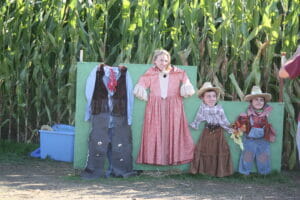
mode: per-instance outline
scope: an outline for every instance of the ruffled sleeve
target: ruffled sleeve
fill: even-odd
[[[185,71],[183,71],[182,76],[182,84],[180,90],[180,95],[183,97],[188,97],[193,95],[194,93],[195,95],[195,91]]]
[[[150,77],[151,71],[151,67],[147,72],[140,77],[139,80],[134,89],[133,92],[136,97],[141,100],[146,101],[148,100],[148,95],[146,90],[150,87],[151,80]]]
[[[181,87],[180,90],[180,94],[181,96],[186,98],[187,97],[192,96],[195,92],[195,91],[192,85],[188,79]]]
[[[139,84],[138,83],[135,87],[133,92],[136,97],[141,100],[146,101],[148,100],[148,97],[147,92],[145,88]]]

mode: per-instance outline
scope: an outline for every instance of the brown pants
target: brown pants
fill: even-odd
[[[208,128],[205,128],[195,148],[194,154],[194,158],[191,164],[190,172],[194,174],[198,173],[211,175],[212,176],[220,177],[232,175],[234,171],[230,153],[230,150],[226,140],[223,134],[223,128],[218,128],[211,132]]]

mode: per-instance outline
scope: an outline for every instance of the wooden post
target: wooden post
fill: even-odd
[[[279,102],[283,102],[283,96],[284,80],[281,78],[279,78]],[[286,61],[286,52],[281,52],[281,67],[283,67]]]
[[[79,61],[82,62],[83,62],[83,50],[80,50],[80,57]]]

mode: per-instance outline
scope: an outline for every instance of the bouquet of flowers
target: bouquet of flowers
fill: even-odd
[[[232,126],[233,130],[233,134],[231,134],[230,138],[233,139],[234,143],[238,144],[240,147],[242,151],[244,148],[242,140],[243,132],[247,131],[246,130],[246,126],[244,125],[238,126],[237,124],[233,124]]]

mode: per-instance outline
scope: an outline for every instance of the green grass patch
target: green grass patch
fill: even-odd
[[[288,184],[292,183],[291,177],[286,175],[286,173],[273,172],[267,175],[262,175],[255,173],[248,176],[245,176],[236,172],[232,176],[224,177],[220,178],[207,175],[198,174],[194,175],[195,174],[186,173],[168,174],[168,172],[157,173],[153,172],[146,171],[138,176],[131,177],[127,178],[112,178],[114,177],[106,178],[101,178],[90,180],[82,180],[79,175],[80,174],[66,176],[62,179],[69,181],[97,182],[101,181],[101,183],[106,184],[112,184],[116,182],[145,182],[149,181],[158,180],[162,181],[165,180],[186,181],[204,181],[225,182],[231,183],[250,184],[258,184],[262,185],[279,184]]]
[[[29,154],[39,146],[38,144],[29,144],[19,143],[3,140],[4,141],[0,141],[0,162],[3,163],[22,163],[27,161],[31,158]]]
[[[27,155],[34,150],[40,146],[37,144],[32,144],[18,143],[5,140],[2,141],[0,141],[0,153],[14,153],[18,155]]]

